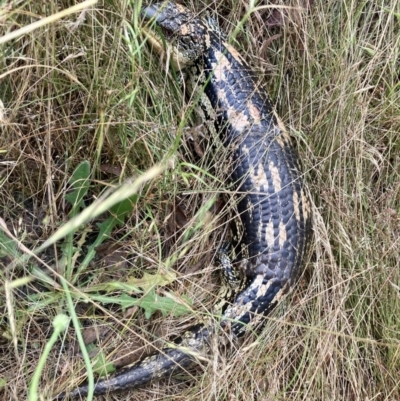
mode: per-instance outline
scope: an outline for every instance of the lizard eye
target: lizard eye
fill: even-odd
[[[162,34],[166,39],[170,39],[173,35],[175,33],[171,30],[165,27],[162,26],[160,27],[159,28]]]

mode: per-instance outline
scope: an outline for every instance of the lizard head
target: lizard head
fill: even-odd
[[[184,69],[187,65],[194,64],[210,46],[209,27],[192,12],[183,6],[173,2],[163,1],[143,8],[141,14],[143,18],[147,23],[143,28],[147,38],[154,50],[159,54],[166,52],[170,55],[172,63],[177,69]]]

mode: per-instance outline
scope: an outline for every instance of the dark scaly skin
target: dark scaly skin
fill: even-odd
[[[122,391],[138,387],[158,378],[161,378],[170,375],[179,369],[184,369],[190,367],[197,356],[209,352],[208,341],[211,333],[208,328],[200,327],[181,339],[181,345],[190,349],[190,354],[183,352],[178,348],[164,348],[161,353],[157,353],[148,357],[132,366],[125,367],[109,378],[100,380],[95,385],[94,395],[102,395],[111,392]],[[67,398],[83,397],[88,394],[88,385],[84,384],[68,393],[61,393],[54,399],[59,400],[63,400]]]
[[[144,29],[150,43],[156,52],[160,53],[164,51],[163,43],[172,44],[171,62],[177,69],[185,69],[188,74],[187,85],[189,94],[194,94],[198,101],[197,112],[209,122],[208,130],[217,132],[227,149],[231,166],[230,181],[238,199],[238,209],[242,225],[242,236],[236,243],[236,263],[246,270],[249,277],[245,287],[225,310],[221,324],[235,336],[241,336],[249,326],[254,327],[274,307],[293,284],[301,267],[309,238],[310,224],[310,205],[307,193],[290,139],[282,124],[269,103],[267,94],[258,84],[254,75],[237,51],[230,46],[221,34],[181,5],[162,2],[142,9],[144,20],[154,20],[163,33],[165,42],[150,28]],[[95,395],[135,388],[156,379],[169,376],[178,369],[189,368],[198,357],[208,353],[210,337],[219,329],[211,324],[207,326],[200,325],[184,334],[176,348],[167,348],[131,366],[126,367],[108,379],[101,379],[95,386]],[[88,389],[86,384],[69,392],[68,397],[86,396]],[[227,281],[236,281],[229,263],[225,260]],[[63,399],[67,396],[63,392],[56,399]]]

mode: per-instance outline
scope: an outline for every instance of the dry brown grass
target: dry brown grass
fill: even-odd
[[[194,321],[190,317],[154,316],[149,322],[138,308],[123,314],[118,306],[103,305],[93,301],[97,286],[149,273],[175,272],[177,279],[161,291],[172,291],[178,297],[189,297],[199,312],[210,310],[218,285],[217,275],[211,274],[213,253],[224,236],[227,217],[217,200],[216,215],[207,206],[225,188],[218,178],[219,164],[223,158],[221,149],[209,149],[204,159],[194,152],[189,137],[197,131],[182,129],[196,122],[185,114],[188,108],[178,85],[165,78],[163,61],[153,57],[127,24],[135,20],[138,3],[107,2],[81,14],[74,14],[0,45],[0,214],[10,234],[0,236],[1,277],[0,342],[0,397],[6,400],[24,400],[39,358],[51,333],[53,316],[69,310],[58,274],[67,278],[77,314],[82,321],[115,328],[119,348],[133,340],[132,351],[156,339],[177,335]],[[400,5],[394,0],[379,2],[327,2],[298,0],[280,9],[261,8],[254,12],[238,32],[235,43],[267,85],[278,112],[296,140],[314,203],[314,242],[305,271],[290,298],[270,317],[263,332],[225,351],[220,349],[192,377],[185,375],[131,392],[129,399],[276,400],[400,400],[400,272],[400,138]],[[102,201],[128,177],[141,177],[152,165],[167,162],[166,171],[144,184],[123,224],[115,227],[103,250],[97,248],[87,266],[79,271],[81,263],[107,214],[68,232],[58,243],[28,260],[24,256],[35,250],[71,218],[71,208],[66,201],[71,173],[84,159],[90,162],[90,187],[85,200],[85,208],[98,198]],[[75,338],[72,327],[52,350],[40,380],[42,399],[49,399],[53,392],[77,382],[86,374],[81,361],[59,346]],[[0,25],[3,32],[9,33],[70,6],[63,0],[0,5]],[[206,2],[226,32],[232,33],[246,13],[248,1]],[[189,5],[200,12],[206,8],[204,2],[194,1]],[[108,294],[119,298],[120,289]]]

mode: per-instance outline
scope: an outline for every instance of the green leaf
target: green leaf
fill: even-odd
[[[161,296],[157,294],[154,289],[139,298],[134,298],[124,293],[118,297],[112,297],[99,295],[97,296],[92,295],[91,298],[96,301],[107,304],[108,303],[118,304],[124,310],[133,306],[139,306],[144,309],[146,318],[149,319],[155,311],[160,311],[164,316],[170,313],[176,317],[192,312],[190,307],[191,303],[190,299],[185,300],[189,306],[175,300],[173,295],[169,293],[169,296]]]
[[[142,288],[144,291],[148,291],[157,286],[164,286],[169,284],[176,280],[176,274],[171,271],[168,271],[164,273],[160,272],[156,274],[144,273],[142,278],[130,277],[127,282],[131,285]]]
[[[83,161],[75,169],[69,181],[70,186],[73,190],[65,196],[66,201],[70,203],[73,206],[68,216],[72,218],[78,215],[81,210],[85,207],[83,200],[87,193],[89,188],[90,170],[90,163],[87,161]],[[68,266],[64,273],[68,280],[71,280],[71,275],[75,261],[79,256],[80,248],[75,250],[73,243],[74,230],[68,232],[65,240],[61,248],[62,248],[65,260],[67,261],[66,265]],[[86,237],[86,232],[84,232],[83,239]]]
[[[156,165],[137,177],[136,181],[129,180],[103,199],[95,201],[87,207],[79,214],[70,219],[67,223],[58,229],[55,233],[36,249],[38,253],[65,237],[68,233],[73,232],[88,221],[111,209],[112,206],[118,203],[123,199],[129,198],[136,194],[145,183],[161,174],[164,171],[165,167]]]
[[[137,195],[135,194],[112,206],[110,210],[111,215],[103,222],[98,224],[99,229],[99,233],[96,239],[89,247],[87,251],[86,255],[79,268],[78,275],[80,271],[84,271],[91,261],[92,261],[96,254],[95,249],[107,239],[110,238],[111,234],[113,230],[117,225],[122,226],[126,217],[133,209],[137,201]]]
[[[87,161],[82,161],[77,167],[74,171],[69,181],[69,183],[74,190],[70,193],[65,196],[65,199],[72,205],[72,209],[70,213],[70,217],[74,217],[84,206],[83,199],[87,192],[89,188],[90,168],[90,163]]]
[[[93,284],[90,288],[90,292],[110,292],[118,290],[133,292],[139,294],[143,293],[144,292],[137,287],[129,283],[119,282],[108,282],[106,283],[101,283],[94,285]]]
[[[1,230],[1,225],[0,227],[0,257],[9,256],[13,258],[18,258],[19,254],[16,242],[10,238]]]
[[[98,352],[97,352],[95,357],[91,358],[94,363],[93,366],[93,372],[97,373],[100,377],[104,376],[111,373],[115,372],[115,367],[113,363],[108,361],[105,354],[100,348]],[[88,344],[86,348],[90,353],[99,348],[92,344]]]
[[[179,303],[172,298],[156,295],[155,291],[151,291],[142,298],[140,300],[139,306],[143,308],[145,312],[145,316],[148,320],[155,311],[159,311],[165,316],[169,313],[176,317],[183,315],[192,311],[186,305]]]
[[[134,209],[134,205],[136,205],[138,199],[138,195],[134,194],[128,198],[116,204],[110,208],[110,213],[114,216],[112,217],[116,220],[116,224],[118,224],[122,226],[127,215],[128,216]]]

